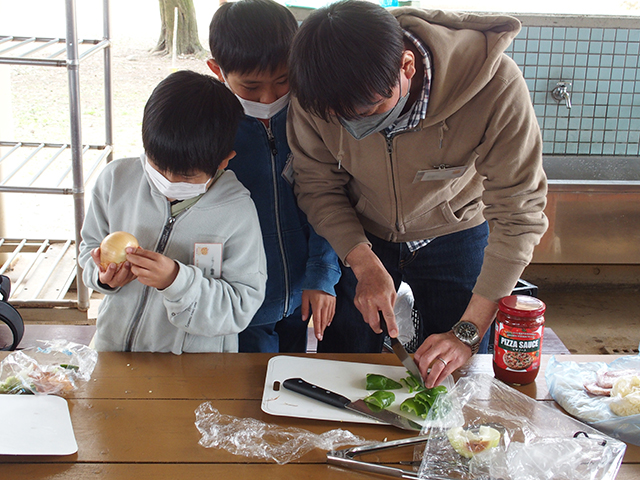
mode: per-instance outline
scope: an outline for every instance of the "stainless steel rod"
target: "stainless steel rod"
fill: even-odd
[[[0,270],[0,274],[3,274],[8,268],[11,265],[13,261],[21,251],[27,241],[26,239],[22,239],[18,245],[14,248],[14,250],[11,255],[5,262]]]
[[[64,145],[59,148],[49,160],[34,176],[28,185],[30,187],[44,172],[68,147],[68,145]]]
[[[54,259],[53,264],[45,276],[44,280],[41,284],[35,291],[35,293],[32,293],[32,298],[37,298],[40,294],[52,276],[58,266],[64,257],[70,246],[72,241],[71,240],[67,240],[61,250],[57,257]]]
[[[4,178],[4,179],[0,185],[4,186],[16,173],[38,153],[46,146],[44,144],[40,144],[37,149],[28,156],[27,156],[25,160],[20,163],[8,176]]]
[[[17,292],[17,289],[21,284],[32,269],[38,260],[40,260],[40,255],[50,246],[48,239],[42,242],[36,253],[34,257],[27,267],[22,273],[18,279],[14,283],[14,287]]]
[[[84,220],[84,187],[82,161],[81,121],[78,54],[75,0],[66,0],[65,4],[66,8],[67,44],[67,56],[68,62],[67,67],[69,82],[69,92],[72,160],[73,176],[74,217],[76,248],[76,259],[79,258],[79,247],[82,240],[81,231]],[[88,289],[82,280],[82,270],[76,260],[76,278],[78,298],[78,308],[82,310],[89,310]]]

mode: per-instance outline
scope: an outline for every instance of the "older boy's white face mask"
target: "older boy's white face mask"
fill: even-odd
[[[231,90],[240,102],[244,110],[244,113],[249,116],[260,119],[269,119],[279,112],[288,105],[290,97],[290,91],[273,102],[268,104],[247,100],[240,96],[232,90],[227,79],[222,70],[220,70],[225,84],[229,90]]]
[[[193,198],[206,192],[211,178],[204,183],[171,182],[150,164],[145,154],[141,155],[146,171],[152,183],[162,194],[168,198],[179,200],[185,200]]]

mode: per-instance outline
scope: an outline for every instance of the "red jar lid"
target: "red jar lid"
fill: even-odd
[[[543,314],[546,309],[546,305],[540,300],[534,297],[523,295],[513,295],[502,298],[499,302],[499,310],[509,315],[524,317],[537,317]]]

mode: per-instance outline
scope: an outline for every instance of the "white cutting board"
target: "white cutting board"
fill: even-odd
[[[381,374],[397,381],[408,376],[407,370],[402,366],[393,366],[328,360],[305,357],[276,356],[271,358],[268,364],[262,401],[262,411],[272,415],[324,420],[366,423],[376,423],[376,421],[344,409],[337,408],[288,390],[281,386],[282,382],[289,378],[299,378],[342,395],[353,401],[363,398],[369,394],[365,389],[366,373]],[[416,393],[409,393],[406,388],[393,391],[397,400],[387,409],[410,418],[423,425],[425,420],[405,412],[401,412],[399,406],[406,398],[413,397]],[[443,383],[449,390],[455,385],[450,375]],[[280,386],[279,390],[274,390],[274,382],[279,382]]]
[[[74,434],[69,412],[67,401],[61,397],[50,395],[13,395],[5,394],[0,396],[0,411],[2,426],[0,430],[0,455],[69,455],[77,452],[78,448]]]

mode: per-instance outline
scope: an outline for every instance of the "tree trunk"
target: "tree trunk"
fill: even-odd
[[[188,55],[199,54],[205,52],[198,37],[198,33],[195,10],[193,0],[159,0],[161,20],[161,33],[157,45],[152,52],[167,55],[173,53],[174,20],[175,8],[178,7],[178,26],[176,44],[176,54],[181,55]]]

